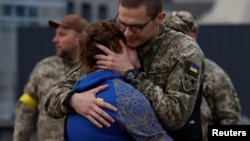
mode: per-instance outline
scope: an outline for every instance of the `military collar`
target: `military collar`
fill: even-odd
[[[159,31],[158,35],[152,39],[142,45],[137,48],[138,54],[140,58],[143,58],[144,54],[150,50],[153,46],[155,42],[162,39],[163,38],[164,38],[166,32],[170,31],[170,29],[165,27],[164,24],[160,24]]]

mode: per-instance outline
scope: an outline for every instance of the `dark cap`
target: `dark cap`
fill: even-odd
[[[49,20],[48,23],[51,27],[56,28],[60,25],[61,26],[68,28],[74,29],[75,30],[79,33],[81,33],[89,24],[86,20],[81,17],[77,15],[71,14],[72,15],[68,15],[63,18],[61,22],[53,21],[54,20]]]

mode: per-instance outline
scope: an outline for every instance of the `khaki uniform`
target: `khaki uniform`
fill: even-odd
[[[201,83],[201,79],[203,67],[203,53],[197,43],[191,38],[179,32],[174,31],[167,28],[163,25],[160,25],[159,35],[145,46],[137,48],[143,69],[136,79],[132,80],[131,83],[134,87],[141,91],[150,102],[162,124],[166,130],[174,131],[182,127],[187,121],[192,113],[198,93],[199,87]],[[63,103],[68,93],[76,81],[80,74],[80,67],[78,66],[73,69],[60,79],[54,87],[49,92],[46,99],[45,109],[48,115],[54,118],[61,118],[70,111],[63,105]]]
[[[36,130],[37,132],[38,141],[63,141],[64,119],[57,120],[52,118],[48,117],[44,110],[44,100],[45,96],[48,92],[48,91],[53,85],[60,75],[64,74],[68,69],[73,65],[59,57],[55,56],[51,56],[40,61],[34,68],[24,89],[24,94],[20,98],[16,104],[15,121],[14,129],[14,133],[13,137],[14,141],[29,141],[33,132]]]
[[[241,113],[241,107],[239,101],[238,96],[232,83],[230,78],[223,69],[216,64],[216,63],[211,60],[207,59],[205,59],[205,69],[203,87],[203,93],[204,95],[203,100],[201,106],[202,122],[203,128],[204,140],[207,140],[207,129],[208,125],[218,124],[221,125],[230,125],[239,124]]]

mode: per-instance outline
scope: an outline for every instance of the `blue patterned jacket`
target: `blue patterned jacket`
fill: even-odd
[[[79,115],[75,113],[68,114],[65,123],[65,137],[66,141],[101,141],[99,140],[108,141],[131,141],[135,140],[140,141],[165,141],[169,139],[169,137],[164,130],[158,120],[150,104],[143,94],[136,89],[131,85],[123,81],[123,78],[116,74],[110,71],[103,70],[99,70],[87,75],[82,75],[75,85],[73,89],[74,92],[80,92],[88,90],[96,87],[101,85],[108,84],[109,88],[97,94],[97,98],[100,98],[118,108],[118,112],[113,112],[106,109],[102,109],[104,110],[115,119],[116,122],[112,124],[110,128],[102,127],[104,128],[100,129],[95,126],[86,118]]]

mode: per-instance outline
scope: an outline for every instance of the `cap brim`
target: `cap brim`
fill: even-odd
[[[60,24],[60,23],[50,20],[49,19],[48,25],[49,23],[49,27],[50,26],[54,28],[57,28]]]

